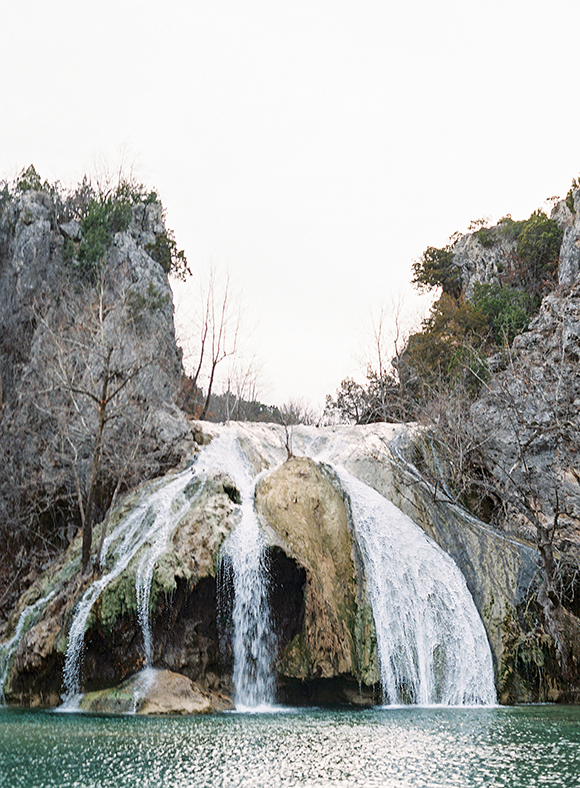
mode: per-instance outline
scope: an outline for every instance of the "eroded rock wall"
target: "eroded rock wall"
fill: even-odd
[[[231,693],[231,677],[219,647],[216,580],[219,548],[237,522],[238,508],[231,498],[232,481],[220,474],[206,482],[201,492],[194,483],[186,493],[191,496],[191,503],[180,518],[170,539],[156,562],[149,601],[149,613],[153,638],[153,662],[156,666],[180,673],[210,689]],[[47,600],[33,624],[24,634],[10,660],[4,691],[6,702],[27,705],[57,705],[63,697],[63,671],[72,618],[83,594],[96,578],[80,573],[80,541],[77,537],[62,559],[40,578],[23,597],[9,622],[7,636],[13,635],[24,610],[43,598]],[[148,545],[145,541],[122,572],[107,583],[93,605],[87,621],[81,660],[80,683],[85,690],[94,691],[116,685],[144,667],[145,655],[136,588],[136,576]],[[110,524],[111,533],[122,526],[147,499],[148,493],[167,482],[160,480],[145,485],[127,498],[114,514]],[[105,564],[102,577],[113,571],[115,563]]]

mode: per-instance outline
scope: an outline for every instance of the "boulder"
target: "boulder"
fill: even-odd
[[[132,713],[146,716],[157,715],[184,715],[212,713],[218,711],[231,710],[235,708],[231,699],[224,695],[206,690],[185,676],[168,670],[156,670],[148,668],[129,678],[119,686],[99,691],[87,693],[80,699],[79,708],[84,712],[115,714]]]
[[[256,492],[256,508],[264,524],[271,546],[280,549],[305,571],[304,604],[301,627],[279,657],[278,671],[282,684],[294,678],[304,682],[322,679],[344,679],[371,687],[379,681],[375,633],[371,607],[367,597],[361,560],[352,538],[347,510],[341,493],[328,469],[306,457],[293,457],[261,481]],[[275,570],[271,584],[276,585]]]

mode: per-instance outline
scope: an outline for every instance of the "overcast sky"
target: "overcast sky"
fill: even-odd
[[[43,177],[71,185],[105,161],[114,168],[122,158],[141,181],[158,190],[167,210],[167,219],[195,274],[187,292],[177,294],[182,322],[206,268],[229,269],[242,294],[248,324],[254,328],[246,349],[262,361],[262,400],[277,403],[300,397],[319,406],[347,374],[363,379],[360,358],[371,339],[370,316],[402,295],[406,315],[420,308],[410,282],[412,263],[428,245],[443,246],[454,231],[465,231],[470,221],[483,216],[525,218],[554,194],[564,195],[580,169],[580,112],[577,51],[580,34],[580,3],[576,0],[396,0],[101,0],[92,4],[71,0],[29,0],[3,4],[0,25],[0,177],[11,178],[32,162]]]

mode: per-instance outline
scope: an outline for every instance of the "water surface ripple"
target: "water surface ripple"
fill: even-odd
[[[157,788],[291,787],[324,788],[328,786],[371,787],[501,786],[506,788],[580,786],[580,707],[535,706],[510,708],[384,708],[368,710],[285,710],[268,714],[229,714],[182,718],[111,717],[0,709],[0,786],[40,788],[95,788],[99,786]]]

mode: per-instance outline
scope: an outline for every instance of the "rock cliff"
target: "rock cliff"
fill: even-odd
[[[471,407],[470,419],[465,431],[479,446],[479,457],[484,473],[495,482],[497,491],[507,506],[507,517],[495,517],[495,523],[511,534],[535,541],[538,535],[530,518],[522,515],[515,503],[518,490],[521,498],[535,501],[533,506],[541,523],[547,527],[555,522],[554,545],[570,555],[572,561],[580,561],[580,467],[577,449],[580,436],[580,219],[580,191],[574,191],[567,200],[556,203],[551,218],[563,232],[556,272],[542,284],[538,308],[526,330],[516,336],[512,343],[487,361],[488,375]],[[502,223],[487,230],[485,246],[480,240],[481,231],[460,237],[453,246],[453,263],[458,269],[464,297],[471,298],[476,284],[507,282],[515,286],[524,284],[510,278],[518,266],[516,241],[502,233]]]
[[[120,190],[114,199],[91,191],[86,182],[71,195],[35,182],[37,188],[5,187],[0,199],[0,393],[0,533],[7,550],[0,568],[0,587],[6,590],[3,610],[10,609],[20,584],[69,542],[90,508],[95,520],[102,516],[117,486],[121,491],[174,465],[191,449],[192,437],[185,418],[174,404],[183,372],[175,338],[172,296],[166,272],[156,258],[160,239],[167,239],[161,204],[155,199]]]
[[[512,538],[525,540],[537,547],[541,568],[535,590],[526,606],[516,606],[521,634],[517,637],[536,676],[536,687],[542,670],[551,675],[552,686],[541,691],[551,696],[577,699],[580,688],[580,470],[578,451],[580,440],[580,218],[580,193],[577,189],[555,205],[550,219],[537,212],[525,222],[514,222],[508,217],[495,226],[459,237],[448,247],[455,272],[452,280],[462,282],[457,304],[476,303],[479,285],[492,286],[499,305],[499,293],[523,291],[537,304],[529,324],[508,343],[505,336],[492,343],[492,356],[485,341],[474,344],[472,359],[478,359],[477,384],[461,401],[449,392],[455,408],[442,404],[432,424],[435,438],[444,448],[446,459],[435,468],[432,459],[424,459],[428,475],[444,487],[453,476],[457,490],[489,523]],[[512,319],[505,304],[502,320]]]

